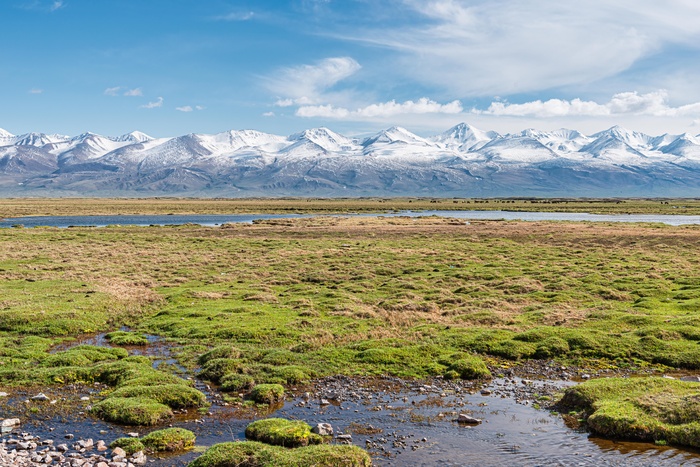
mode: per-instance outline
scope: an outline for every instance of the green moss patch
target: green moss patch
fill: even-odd
[[[603,436],[614,438],[635,439],[646,441],[662,441],[672,444],[700,447],[700,385],[693,383],[655,377],[642,378],[605,378],[592,380],[567,390],[559,405],[565,410],[573,409],[582,411],[582,415],[591,431]]]
[[[289,447],[295,447],[306,446],[310,444],[320,444],[323,440],[321,436],[311,433],[311,428],[307,423],[298,420],[292,421],[280,418],[271,418],[256,421],[248,425],[245,431],[246,438],[254,441],[258,441],[274,445]]]
[[[127,398],[117,397],[110,397],[99,402],[94,405],[91,410],[92,414],[103,420],[126,425],[156,425],[172,418],[173,414],[171,408],[152,399],[141,397],[131,397]]]
[[[277,384],[257,384],[252,390],[250,395],[252,400],[258,403],[273,404],[284,399],[284,386]]]
[[[252,376],[248,375],[233,373],[225,375],[221,380],[220,390],[225,392],[244,391],[249,391],[255,386],[255,382]]]
[[[365,450],[355,446],[333,445],[319,445],[288,449],[277,446],[272,446],[262,443],[250,441],[244,442],[233,442],[217,444],[208,449],[204,454],[190,463],[188,467],[313,467],[368,467],[372,465],[371,458]]]
[[[192,431],[181,428],[166,428],[168,429],[159,430],[152,432],[142,438],[141,441],[146,448],[153,452],[174,451],[180,451],[193,448],[195,443],[196,436]]]
[[[112,450],[118,447],[121,448],[129,455],[139,451],[143,451],[145,448],[144,444],[142,443],[140,439],[131,437],[124,437],[114,440],[109,446]]]
[[[206,403],[206,397],[198,390],[182,384],[165,384],[161,385],[143,386],[137,385],[121,387],[110,394],[109,398],[127,398],[134,397],[138,398],[143,397],[151,399],[175,409],[194,407],[200,407]]]
[[[478,357],[470,355],[460,355],[457,359],[448,363],[448,370],[457,374],[460,378],[472,380],[473,379],[479,379],[490,378],[491,374],[483,361]]]

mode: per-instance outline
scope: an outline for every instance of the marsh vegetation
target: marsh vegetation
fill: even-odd
[[[104,399],[93,406],[93,415],[125,424],[160,424],[172,417],[173,410],[207,406],[205,396],[184,379],[162,368],[154,369],[149,358],[131,354],[125,349],[143,344],[147,334],[159,336],[172,346],[179,365],[201,378],[260,403],[273,403],[283,397],[285,387],[328,375],[392,375],[407,378],[489,378],[491,369],[507,368],[529,359],[547,359],[591,369],[611,368],[659,373],[673,369],[700,370],[700,228],[696,226],[632,225],[596,223],[465,221],[439,218],[316,218],[260,221],[252,225],[143,227],[0,229],[0,387],[98,382],[108,386]],[[227,446],[208,454],[209,458],[221,455],[280,455],[274,447]],[[112,348],[69,345],[79,335],[105,332]],[[583,384],[576,409],[592,416],[598,389],[585,389]],[[700,394],[700,387],[671,385],[668,389],[690,405]],[[656,398],[644,414],[664,420],[674,403]],[[6,199],[0,205],[4,212],[46,214],[30,201],[14,209]],[[73,209],[72,200],[59,200],[45,209]],[[143,208],[125,201],[109,206],[114,211]],[[291,209],[302,212],[304,202],[283,200]],[[623,437],[634,433],[599,429],[604,434]],[[682,436],[668,437],[668,441],[690,445]],[[102,209],[88,202],[85,209],[94,214]],[[181,209],[202,209],[193,201]],[[340,206],[328,202],[327,211],[338,211]],[[350,210],[365,209],[359,201]]]

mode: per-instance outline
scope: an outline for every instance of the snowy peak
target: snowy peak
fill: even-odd
[[[501,135],[493,131],[483,131],[468,124],[464,123],[460,123],[440,135],[436,136],[432,140],[442,144],[448,148],[453,148],[458,150],[465,151],[477,149],[487,142],[496,138]]]
[[[142,143],[155,139],[150,136],[142,132],[138,131],[132,131],[132,132],[122,135],[113,139],[116,141],[119,142],[138,143]]]
[[[625,143],[633,148],[646,148],[650,146],[653,138],[645,134],[628,130],[620,126],[614,126],[609,129],[599,133],[592,135],[593,138],[601,140],[613,140]]]
[[[302,132],[291,135],[289,139],[294,145],[298,144],[311,143],[329,152],[339,152],[351,150],[356,147],[356,142],[351,139],[334,132],[324,127],[319,128],[309,129]]]
[[[433,143],[414,134],[404,128],[395,126],[380,132],[373,136],[366,139],[362,142],[362,146],[366,147],[378,144],[393,144],[397,143],[402,144],[409,144],[423,146],[433,146]]]
[[[61,135],[49,135],[42,133],[32,133],[16,136],[14,144],[18,146],[31,146],[40,147],[49,144],[53,144],[67,141],[71,138]]]
[[[10,139],[14,137],[15,136],[11,133],[1,128],[0,129],[0,140]]]

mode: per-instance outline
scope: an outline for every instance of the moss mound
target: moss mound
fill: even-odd
[[[457,373],[461,379],[477,379],[490,378],[491,374],[483,361],[478,357],[470,355],[461,355],[458,359],[449,363],[448,371]]]
[[[190,463],[188,467],[312,467],[368,467],[372,465],[370,455],[361,448],[355,446],[333,445],[320,445],[289,449],[257,442],[248,441],[246,442],[233,442],[217,444],[208,449],[204,454]]]
[[[108,398],[148,398],[176,409],[192,407],[200,407],[206,403],[206,399],[205,395],[196,389],[190,387],[183,384],[163,384],[150,386],[134,385],[124,386],[114,391]]]
[[[235,359],[240,358],[241,354],[240,350],[236,348],[229,345],[223,345],[214,348],[203,354],[198,358],[199,365],[203,365],[211,360],[224,358],[227,359]]]
[[[305,422],[298,420],[293,421],[280,418],[268,418],[270,419],[259,420],[249,424],[245,431],[246,438],[251,440],[279,446],[294,447],[306,446],[310,444],[319,444],[324,440],[318,435],[311,433],[311,427]]]
[[[161,430],[154,431],[140,439],[146,448],[153,452],[159,452],[168,451],[168,452],[185,450],[194,447],[196,437],[194,433],[188,430],[181,428],[169,428]]]
[[[143,397],[132,397],[128,398],[118,397],[110,397],[95,404],[91,410],[92,414],[104,420],[125,425],[155,425],[163,422],[169,419],[173,416],[173,412],[168,406],[151,399]]]
[[[122,449],[129,455],[139,451],[142,451],[146,448],[139,438],[123,437],[115,440],[109,446],[112,450],[118,447]]]
[[[220,390],[225,392],[242,391],[247,391],[251,389],[255,386],[255,382],[252,376],[234,373],[225,375],[221,380]]]
[[[644,441],[666,442],[672,444],[700,447],[700,388],[698,384],[656,377],[642,378],[604,378],[592,380],[567,390],[559,405],[564,410],[579,410],[591,431],[600,435],[613,438],[637,439]]]
[[[277,384],[258,384],[251,390],[251,399],[258,403],[273,404],[284,399],[284,386]]]
[[[238,361],[230,358],[215,358],[208,361],[203,365],[198,377],[202,379],[209,380],[218,383],[223,376],[227,374],[236,372],[239,367]]]

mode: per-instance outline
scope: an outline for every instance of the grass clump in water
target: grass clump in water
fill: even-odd
[[[567,390],[558,405],[564,410],[579,410],[591,431],[600,435],[613,438],[637,439],[644,441],[665,441],[670,444],[700,447],[700,388],[697,383],[693,383],[657,377],[645,377],[643,378],[603,378],[589,381]]]
[[[322,437],[311,432],[311,427],[305,422],[298,420],[292,421],[280,418],[270,418],[256,421],[248,425],[245,431],[246,438],[254,441],[258,441],[273,445],[288,447],[295,447],[306,446],[310,444],[319,444],[323,441]]]
[[[248,391],[255,386],[255,381],[253,377],[249,375],[231,373],[224,376],[221,380],[220,390],[224,392]]]
[[[110,397],[95,404],[91,410],[92,414],[103,420],[125,425],[156,425],[170,419],[173,415],[171,408],[152,399],[141,397]]]
[[[159,430],[152,432],[140,439],[143,445],[152,452],[161,452],[165,451],[169,452],[186,450],[194,447],[196,436],[192,431],[181,428],[166,428],[168,429]]]
[[[190,463],[188,467],[229,467],[233,466],[248,467],[329,467],[368,467],[372,465],[371,458],[366,451],[356,446],[332,445],[318,445],[289,449],[277,446],[272,446],[259,442],[248,441],[244,442],[232,442],[216,444],[210,448],[201,456]]]
[[[118,447],[122,449],[129,455],[139,451],[142,451],[146,448],[139,438],[126,437],[122,437],[115,440],[109,446],[112,450]]]
[[[259,384],[254,386],[251,392],[251,399],[257,403],[266,404],[273,404],[284,399],[284,387],[279,384]]]
[[[121,387],[117,389],[108,396],[111,398],[146,398],[151,399],[175,409],[194,407],[200,407],[206,404],[206,397],[198,390],[183,384],[164,384],[147,386],[141,385],[130,385]]]

